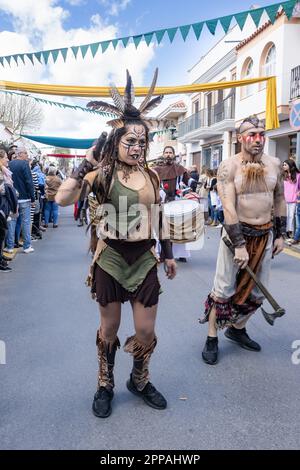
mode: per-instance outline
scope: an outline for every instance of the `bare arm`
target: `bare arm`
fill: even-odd
[[[72,204],[79,200],[81,189],[78,184],[78,182],[74,179],[69,177],[68,179],[63,182],[59,188],[55,197],[55,201],[61,206],[67,206]]]
[[[224,214],[226,224],[236,224],[239,222],[235,206],[236,202],[236,193],[234,184],[234,180],[232,168],[232,163],[228,160],[224,160],[220,165],[218,171],[217,179],[217,183],[218,193],[222,203]]]
[[[236,210],[236,192],[234,182],[234,171],[233,164],[230,159],[222,162],[219,168],[217,178],[217,185],[218,191],[222,204],[224,213],[225,223],[224,225],[231,241],[235,249],[234,261],[238,264],[241,269],[245,268],[249,260],[249,256],[245,246],[245,242],[239,222],[238,216]]]
[[[276,186],[274,190],[274,216],[277,217],[286,217],[286,204],[284,196],[284,184],[280,169],[279,167],[278,169],[278,173],[277,182]]]

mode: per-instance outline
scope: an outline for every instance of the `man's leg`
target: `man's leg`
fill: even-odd
[[[26,203],[21,203],[19,204],[20,208],[21,220],[22,228],[23,246],[23,250],[28,249],[31,245],[31,203],[29,202],[24,202]]]

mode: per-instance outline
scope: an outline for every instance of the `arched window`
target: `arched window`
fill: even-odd
[[[245,62],[242,71],[242,78],[244,79],[248,79],[253,78],[253,60],[250,58],[248,58]],[[249,86],[244,86],[242,89],[242,97],[245,98],[253,94],[254,90],[253,85],[247,85]]]
[[[274,44],[272,44],[269,48],[266,55],[262,71],[264,76],[272,76],[276,74],[276,48]]]

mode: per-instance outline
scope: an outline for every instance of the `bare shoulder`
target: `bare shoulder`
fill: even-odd
[[[264,153],[263,158],[264,163],[271,167],[272,167],[279,173],[281,173],[281,169],[282,163],[280,159],[276,157],[275,157],[265,154]]]
[[[221,181],[219,182],[229,181],[233,179],[235,171],[236,171],[238,160],[237,156],[234,156],[222,161],[218,169],[218,175],[217,173],[218,181]]]

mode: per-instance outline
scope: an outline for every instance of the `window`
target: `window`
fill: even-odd
[[[253,78],[253,60],[249,57],[245,62],[243,67],[242,70],[242,78],[244,79],[248,79]],[[242,91],[241,95],[243,99],[253,94],[254,90],[254,85],[250,85],[242,87]]]
[[[274,43],[268,50],[263,68],[263,74],[266,76],[272,76],[276,74],[276,49]]]

